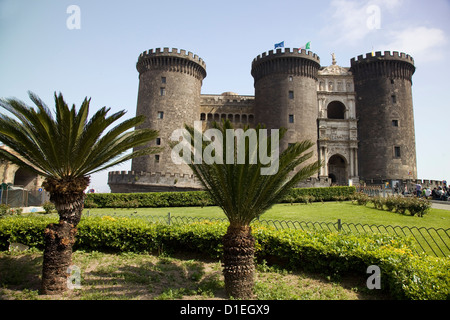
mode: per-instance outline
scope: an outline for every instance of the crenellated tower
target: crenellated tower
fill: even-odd
[[[415,71],[414,61],[412,57],[404,53],[384,51],[384,55],[380,52],[366,54],[365,58],[361,55],[356,58],[351,59],[351,66],[350,70],[353,74],[356,94],[356,115],[358,119],[358,129],[359,147],[358,151],[359,173],[363,181],[392,179],[404,180],[417,178],[416,156],[414,122],[412,95],[412,76]]]
[[[317,142],[317,129],[318,105],[316,85],[318,72],[320,65],[320,60],[318,56],[310,51],[286,48],[268,52],[258,56],[253,60],[251,72],[254,79],[255,95],[255,123],[264,123],[268,129],[285,127],[288,131],[281,144],[281,150],[285,149],[289,144],[308,139],[315,143]],[[311,162],[317,160],[317,151],[315,147]]]
[[[195,54],[183,50],[164,48],[144,51],[139,57],[136,66],[139,73],[139,84],[136,115],[144,115],[148,118],[142,127],[159,130],[160,136],[154,141],[150,143],[154,146],[159,146],[165,149],[158,154],[132,159],[132,170],[136,172],[181,174],[193,175],[188,165],[177,165],[172,162],[170,153],[169,138],[173,131],[177,129],[183,129],[185,124],[193,125],[194,121],[198,119],[202,81],[206,76],[206,66],[204,61]]]

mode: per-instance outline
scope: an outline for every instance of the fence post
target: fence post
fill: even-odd
[[[168,212],[168,225],[172,224],[171,223],[171,214],[172,213]]]
[[[338,223],[337,221],[338,227],[338,231],[341,231],[342,228],[341,219],[338,219]]]

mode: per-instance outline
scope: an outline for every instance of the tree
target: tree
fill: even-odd
[[[240,299],[245,299],[253,297],[254,277],[254,263],[255,241],[251,233],[250,222],[259,217],[281,199],[299,182],[317,173],[321,166],[319,161],[298,167],[312,157],[313,152],[307,152],[314,144],[308,140],[289,145],[278,157],[278,171],[272,174],[261,175],[261,169],[265,167],[260,160],[253,164],[249,159],[260,154],[261,147],[265,150],[272,150],[272,138],[261,139],[260,126],[256,127],[256,147],[246,139],[245,148],[245,159],[244,163],[237,161],[238,147],[236,138],[227,136],[227,129],[235,130],[227,119],[220,125],[213,122],[213,129],[219,130],[222,140],[223,146],[234,146],[226,151],[234,150],[234,163],[227,163],[227,152],[219,152],[215,149],[211,154],[217,160],[221,157],[222,161],[204,161],[195,163],[194,152],[191,153],[191,160],[189,166],[216,203],[224,212],[230,223],[226,233],[223,238],[223,256],[222,260],[226,291],[229,296]],[[195,150],[195,136],[199,136],[192,127],[186,126],[187,137],[190,142],[191,150]],[[212,151],[211,144],[207,139],[201,143],[202,154]],[[279,140],[275,140],[276,148],[287,130],[279,129]],[[250,129],[246,127],[242,132],[246,132]],[[233,144],[229,143],[231,139],[235,140]]]
[[[59,216],[59,223],[47,225],[44,234],[45,243],[41,290],[42,294],[56,294],[67,290],[68,269],[71,265],[72,247],[75,241],[76,227],[80,221],[84,204],[85,191],[89,184],[91,174],[101,171],[136,157],[156,152],[156,148],[143,146],[157,137],[158,132],[150,129],[139,129],[131,130],[145,120],[143,116],[135,117],[121,122],[107,132],[105,130],[122,117],[126,111],[120,111],[108,116],[110,108],[102,107],[88,121],[90,99],[85,98],[78,111],[73,104],[70,109],[61,95],[54,94],[55,104],[55,119],[49,108],[32,92],[27,93],[37,108],[30,107],[18,99],[0,99],[0,105],[15,117],[0,114],[0,139],[7,147],[0,150],[0,156],[20,166],[28,169],[44,177],[43,187],[50,195],[50,201],[54,203]],[[135,147],[131,153],[126,152]]]

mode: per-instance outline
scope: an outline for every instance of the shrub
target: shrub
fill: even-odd
[[[94,200],[90,198],[86,198],[84,203],[84,207],[87,208],[97,208],[98,206],[94,201]]]
[[[420,217],[423,217],[424,213],[425,215],[431,207],[431,202],[428,200],[415,197],[409,199],[408,204],[408,209],[411,215],[416,215]]]
[[[366,205],[370,200],[369,196],[362,192],[357,192],[359,193],[355,193],[350,199],[352,200],[352,203],[360,205]]]
[[[385,200],[385,204],[388,211],[392,211],[397,210],[402,207],[399,206],[399,199],[396,199],[398,198],[392,196],[388,196]]]
[[[8,216],[17,215],[21,215],[23,210],[22,208],[12,207],[12,209],[9,205],[5,204],[0,204],[0,218]]]
[[[48,201],[44,202],[42,206],[45,212],[45,214],[47,214],[51,213],[51,211],[55,210],[55,206],[52,202]]]
[[[353,187],[333,187],[311,188],[293,188],[290,192],[281,202],[291,202],[293,198],[293,202],[305,202],[305,197],[309,197],[310,201],[327,201],[346,200],[350,200],[353,195],[355,194],[356,188],[352,186]]]
[[[361,205],[365,205],[365,201],[367,200],[373,203],[375,208],[383,210],[385,205],[387,211],[398,212],[396,213],[404,214],[408,213],[413,216],[416,215],[422,218],[428,211],[431,207],[431,203],[428,199],[424,199],[415,197],[408,197],[408,198],[400,196],[389,196],[385,198],[378,196],[372,197],[364,196],[358,193],[353,197],[353,201]]]
[[[8,215],[9,215],[9,211],[10,209],[9,205],[5,204],[0,204],[0,217],[4,217]]]
[[[450,258],[435,258],[414,254],[410,247],[410,243],[402,238],[386,235],[355,235],[333,232],[289,230],[278,230],[255,223],[252,228],[255,239],[256,255],[259,259],[275,260],[283,267],[297,268],[331,275],[356,274],[367,280],[367,266],[376,265],[380,267],[381,273],[382,289],[387,291],[393,298],[406,299],[450,299]],[[182,225],[169,225],[150,223],[140,219],[116,218],[106,217],[84,217],[78,226],[77,241],[73,249],[106,251],[165,252],[182,252],[191,251],[203,253],[215,258],[220,257],[222,252],[222,238],[226,231],[228,223],[199,222]],[[46,225],[58,219],[47,217],[10,217],[0,220],[0,250],[7,250],[8,242],[19,242],[42,250],[43,244],[43,233]]]
[[[388,198],[392,198],[393,204],[396,212],[401,214],[405,214],[409,206],[409,199],[412,199],[410,198],[406,198],[399,196],[395,197],[390,197]]]
[[[370,201],[372,202],[375,208],[382,210],[384,209],[384,205],[386,204],[386,199],[382,197],[378,196],[374,197],[372,197]]]
[[[90,208],[94,207],[107,208],[144,207],[181,207],[198,206],[202,207],[206,206],[215,205],[207,192],[203,191],[187,191],[185,192],[162,192],[140,193],[128,193],[124,194],[116,193],[105,193],[101,194],[97,193],[87,194],[85,200],[85,207]],[[348,200],[355,192],[355,187],[331,187],[327,188],[293,188],[288,195],[279,202],[290,203],[298,202],[307,203],[315,201],[338,201]]]

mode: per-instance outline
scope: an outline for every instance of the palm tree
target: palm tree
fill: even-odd
[[[251,148],[248,142],[245,146],[245,159],[249,160],[239,165],[236,160],[237,142],[234,146],[235,163],[226,164],[226,152],[222,152],[223,161],[218,161],[208,164],[204,162],[197,164],[193,161],[188,164],[217,205],[223,210],[230,223],[226,233],[223,238],[223,256],[222,260],[226,291],[229,296],[241,299],[247,299],[253,297],[254,277],[254,263],[255,241],[251,233],[250,222],[259,217],[281,199],[299,182],[317,173],[322,164],[317,160],[300,168],[297,167],[312,157],[313,152],[306,152],[313,146],[312,142],[307,140],[292,144],[279,155],[279,167],[276,173],[269,175],[261,175],[261,169],[265,166],[259,161],[251,165],[249,159],[262,147],[267,147],[266,151],[271,149],[271,138],[259,140],[259,131],[262,127],[258,125],[256,129],[257,139],[257,148]],[[220,125],[213,123],[213,128],[221,132],[224,146],[228,146],[226,130],[234,128],[227,119]],[[187,134],[193,149],[195,132],[192,127],[186,126]],[[279,134],[280,139],[284,136],[286,129],[280,129]],[[208,146],[207,142],[202,143],[202,154]],[[250,129],[246,127],[244,131]],[[274,142],[279,144],[279,140]]]
[[[67,290],[67,270],[71,264],[72,248],[75,241],[76,227],[79,223],[84,205],[85,191],[89,184],[91,174],[101,171],[136,157],[155,152],[155,148],[143,146],[157,137],[157,131],[148,129],[130,130],[144,121],[144,117],[135,117],[124,121],[106,132],[105,130],[124,115],[126,111],[120,111],[108,116],[109,108],[104,107],[99,110],[88,120],[90,99],[85,98],[78,111],[73,104],[70,109],[61,95],[54,94],[55,104],[55,119],[49,108],[32,92],[27,93],[37,108],[35,109],[16,99],[0,99],[0,105],[16,118],[0,113],[0,141],[10,148],[0,149],[0,156],[45,178],[42,186],[50,195],[50,200],[54,203],[59,216],[59,223],[47,225],[44,234],[45,243],[41,290],[42,294],[56,294]],[[130,153],[125,153],[132,148],[137,148]]]

